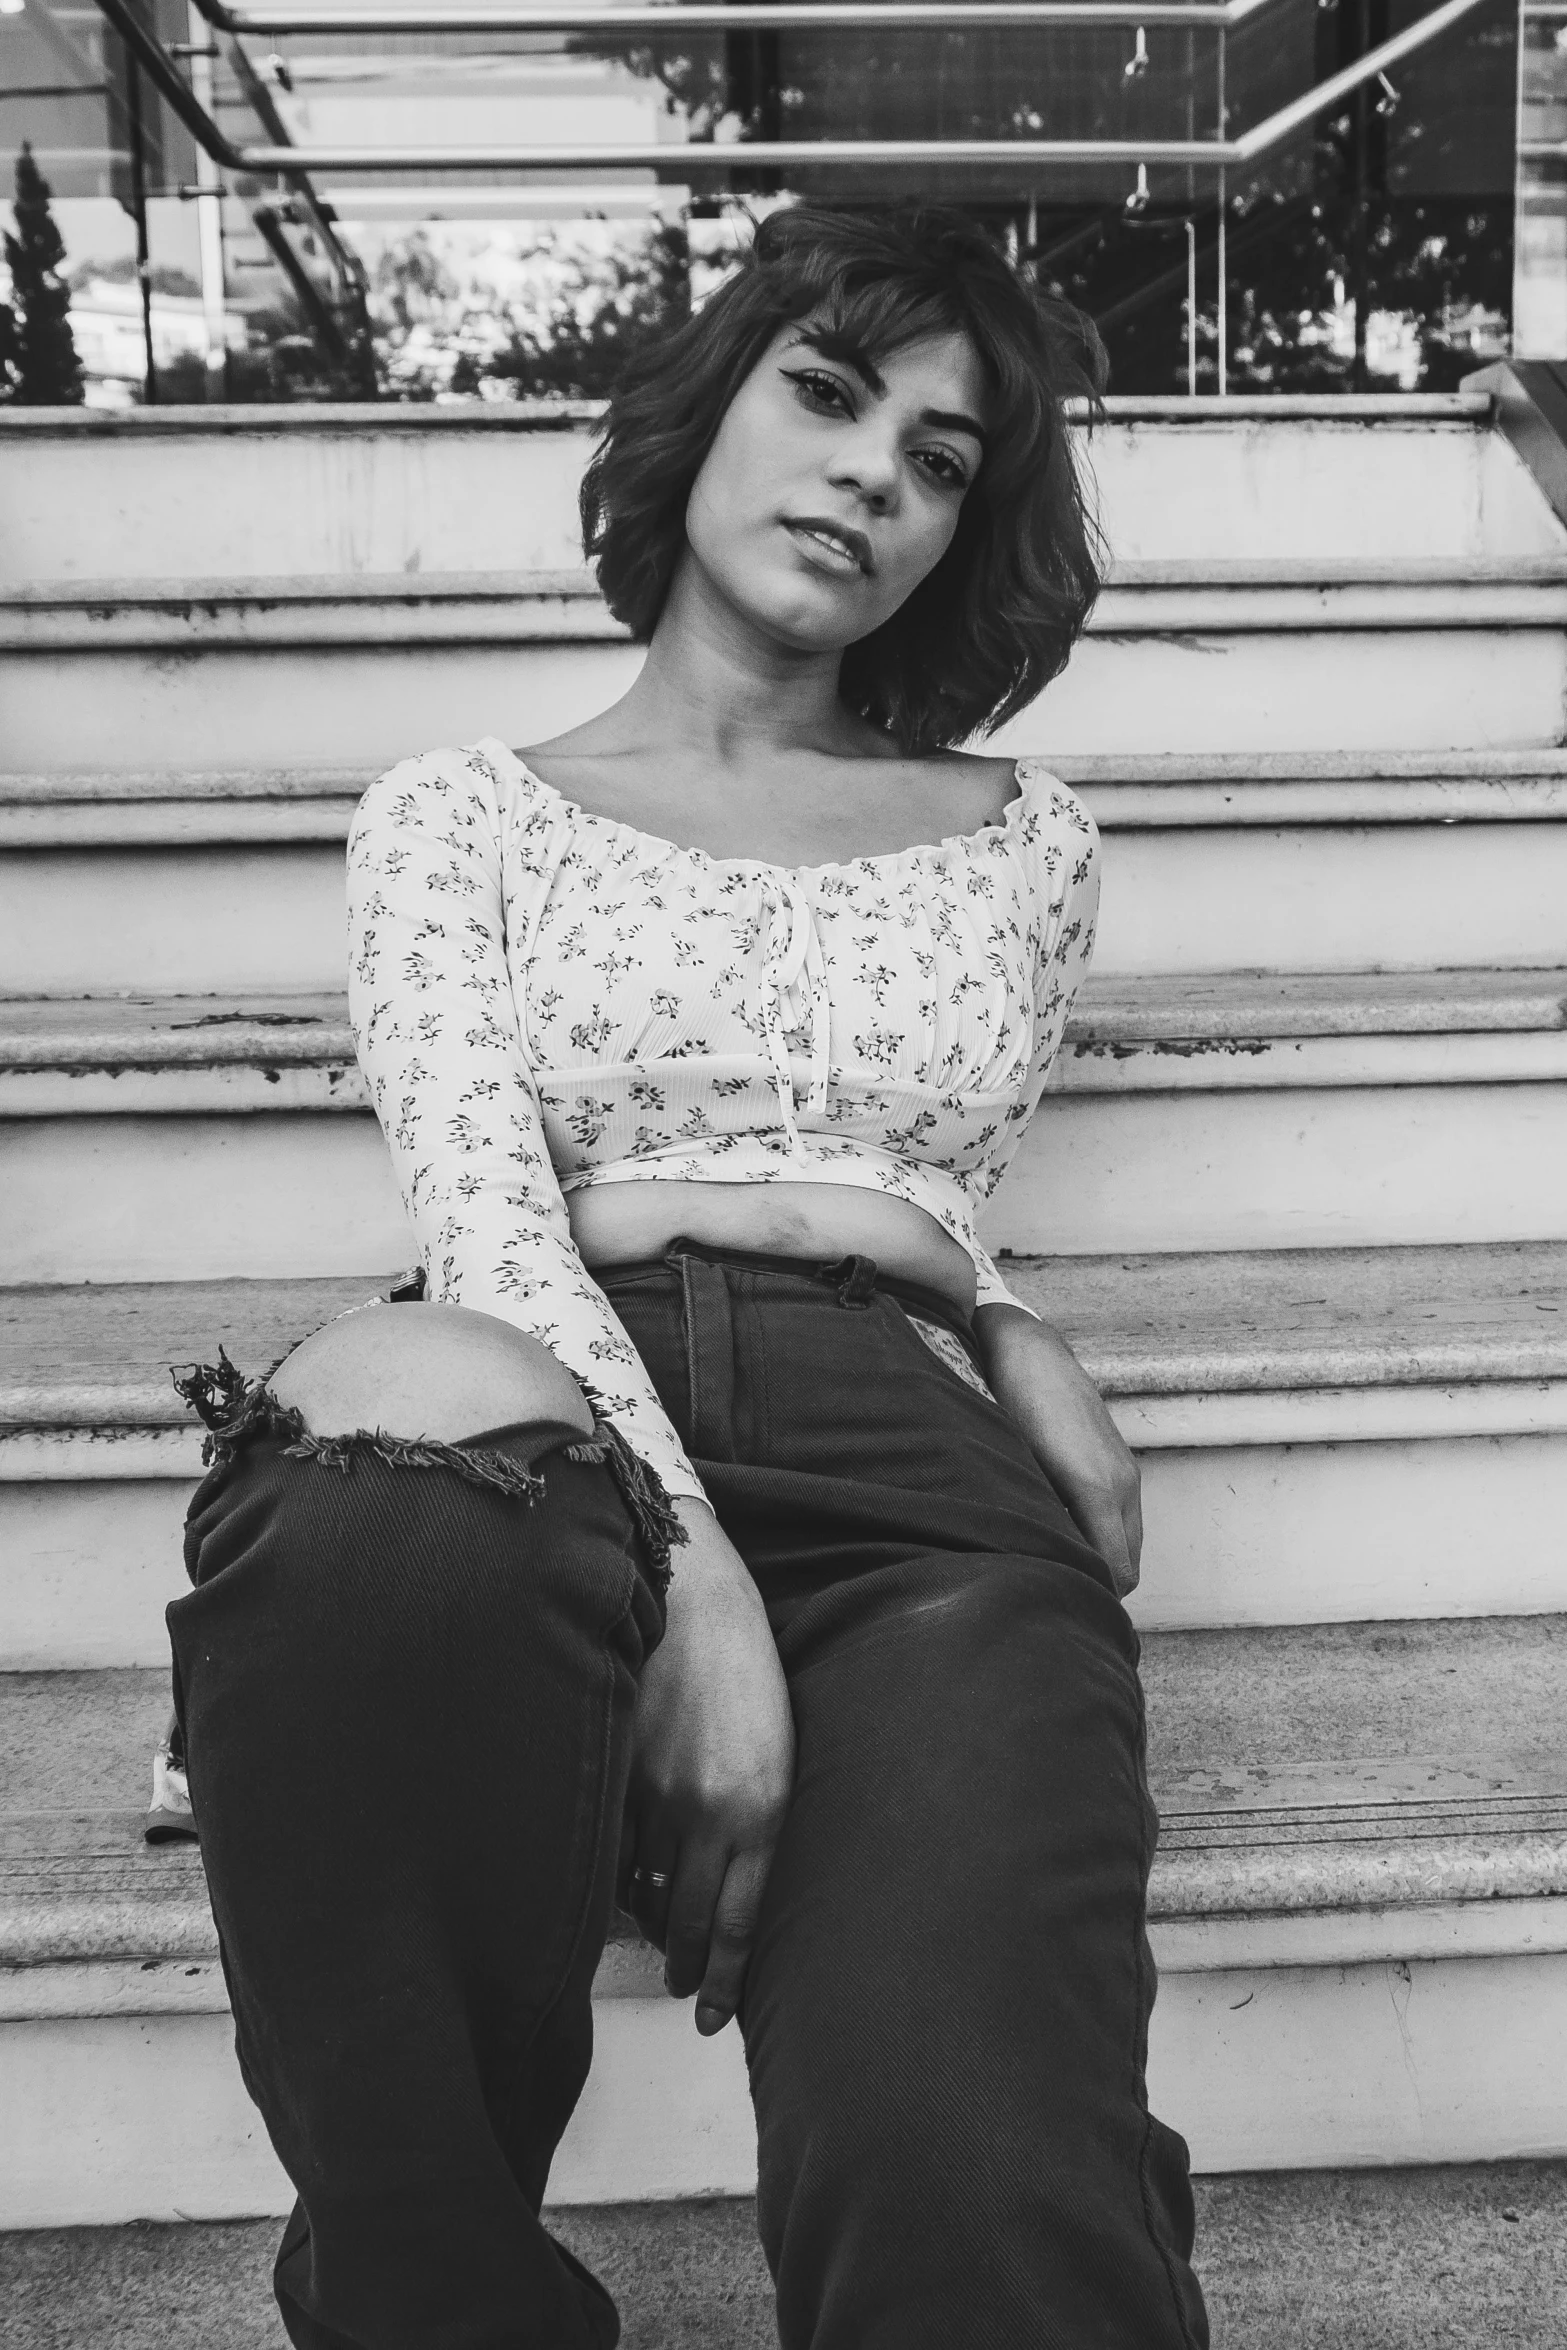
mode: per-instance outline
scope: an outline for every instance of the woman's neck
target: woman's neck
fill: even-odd
[[[605,718],[616,734],[641,746],[669,745],[709,770],[754,774],[799,751],[841,757],[875,755],[885,738],[845,708],[839,696],[840,648],[803,652],[764,632],[720,596],[694,560],[679,566],[638,678]]]

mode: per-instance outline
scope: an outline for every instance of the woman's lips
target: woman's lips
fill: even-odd
[[[853,552],[825,527],[805,522],[790,521],[784,526],[800,546],[816,561],[839,576],[865,575],[869,566],[857,553]]]

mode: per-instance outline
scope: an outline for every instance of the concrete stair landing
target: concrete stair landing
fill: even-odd
[[[1519,2350],[1555,2350],[1567,2336],[1567,2274],[1559,2250],[1567,2225],[1567,2166],[1498,2164],[1412,2171],[1287,2173],[1196,2180],[1197,2252],[1216,2350],[1319,2350],[1352,2342],[1357,2350],[1473,2350],[1482,2342]],[[279,2224],[263,2222],[49,2231],[0,2236],[0,2295],[29,2350],[213,2350],[287,2350],[269,2282]],[[749,2198],[555,2212],[551,2229],[610,2286],[622,2313],[621,2350],[776,2350],[772,2295]]]

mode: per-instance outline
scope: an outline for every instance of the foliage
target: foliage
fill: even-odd
[[[464,286],[424,231],[416,231],[382,254],[372,274],[371,305],[380,357],[389,389],[403,400],[472,395],[509,400],[536,396],[605,397],[628,349],[689,309],[689,256],[684,229],[656,225],[633,242],[612,238],[601,251],[545,239],[526,257],[526,295],[511,299],[479,284]]]
[[[1379,370],[1377,347],[1368,350],[1367,389],[1445,391],[1504,349],[1511,304],[1512,206],[1463,198],[1374,198],[1367,212],[1364,295],[1370,320],[1396,328],[1414,373]],[[1356,268],[1346,205],[1271,197],[1233,209],[1229,221],[1229,386],[1235,392],[1336,393],[1353,389],[1353,301]],[[1183,244],[1177,262],[1140,302],[1135,289],[1100,314],[1112,361],[1112,390],[1157,393],[1186,389]],[[1198,315],[1199,389],[1215,387],[1217,330],[1213,300],[1214,242],[1211,231],[1199,249],[1199,283],[1209,299]],[[1160,252],[1176,261],[1174,241]]]
[[[0,395],[19,406],[80,405],[84,396],[82,372],[69,321],[70,290],[59,271],[66,249],[50,208],[51,190],[37,168],[29,142],[23,142],[16,163],[13,207],[17,233],[4,235],[4,254],[11,278],[11,301],[0,324]]]
[[[477,389],[482,375],[512,388],[515,397],[554,395],[587,399],[607,397],[627,351],[689,314],[690,262],[685,230],[659,224],[640,255],[615,254],[598,271],[579,270],[576,285],[557,288],[540,315],[515,326],[506,344],[465,383],[453,382],[453,390]]]

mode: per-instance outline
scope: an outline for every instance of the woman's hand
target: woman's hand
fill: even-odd
[[[642,1669],[634,1726],[632,1764],[620,1858],[618,1899],[666,1956],[665,1985],[678,1998],[697,1992],[696,2025],[705,2036],[723,2029],[738,2005],[769,1867],[794,1780],[795,1740],[788,1689],[760,1595],[744,1564],[705,1505],[685,1499],[676,1504],[689,1541],[675,1551],[665,1635]],[[666,1888],[649,1882],[654,1873],[669,1878]]]
[[[999,1304],[978,1308],[973,1321],[991,1390],[1023,1434],[1087,1541],[1105,1560],[1122,1598],[1137,1586],[1143,1533],[1138,1464],[1113,1422],[1104,1401],[1058,1332],[1017,1307]]]

